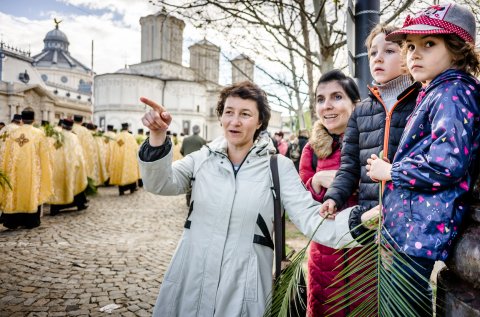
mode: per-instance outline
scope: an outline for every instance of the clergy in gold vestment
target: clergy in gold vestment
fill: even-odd
[[[64,128],[62,132],[63,138],[63,144],[57,146],[52,139],[53,144],[52,149],[53,153],[52,158],[54,192],[49,201],[50,205],[50,215],[56,215],[61,209],[77,206],[78,210],[86,209],[85,200],[78,196],[83,194],[87,186],[87,177],[86,168],[84,162],[83,151],[78,138],[71,130],[73,125],[73,121],[68,119],[64,119],[63,124]]]
[[[172,135],[173,151],[173,161],[179,160],[179,159],[183,158],[183,156],[180,151],[182,147],[182,142],[183,140],[179,138],[178,137],[177,133],[173,133]]]
[[[16,129],[21,126],[21,115],[17,114],[15,114],[12,119],[11,123],[8,124],[0,130],[0,166],[2,166],[2,160],[4,156],[3,154],[6,141],[12,131]]]
[[[10,135],[6,141],[4,151],[4,156],[1,169],[6,173],[13,190],[4,189],[0,208],[3,209],[3,225],[8,228],[14,229],[20,226],[24,226],[28,228],[33,228],[40,225],[40,206],[49,199],[52,193],[52,176],[50,158],[50,153],[47,140],[43,131],[32,126],[34,119],[34,112],[30,110],[24,110],[22,113],[22,120],[24,125],[14,130]]]
[[[114,129],[113,125],[107,125],[107,130],[104,134],[104,142],[106,145],[106,166],[107,172],[110,177],[111,171],[110,165],[111,158],[111,154],[113,150],[112,151],[116,138],[116,133],[112,130]]]
[[[97,152],[97,148],[95,140],[91,132],[87,129],[81,125],[83,118],[81,115],[74,115],[74,122],[73,131],[78,137],[83,150],[83,153],[88,177],[92,179],[95,185],[100,185],[98,174],[98,163],[97,159],[98,157]]]
[[[106,148],[103,137],[102,133],[97,131],[97,126],[91,123],[87,124],[87,129],[93,134],[96,150],[96,159],[97,177],[98,175],[96,186],[104,185],[104,184],[109,178],[108,172],[106,166]]]
[[[138,129],[138,133],[136,137],[137,144],[140,146],[147,138],[148,137],[144,134],[144,130],[142,129]],[[141,178],[139,178],[138,181],[138,185],[139,187],[143,187],[143,182]],[[138,172],[139,176],[140,174],[140,169]]]
[[[139,178],[139,173],[137,157],[138,147],[135,137],[128,132],[128,123],[122,123],[122,130],[118,135],[113,147],[111,158],[110,184],[115,185],[119,185],[119,191],[120,195],[124,195],[124,191],[129,190],[132,194],[136,189],[136,183]]]

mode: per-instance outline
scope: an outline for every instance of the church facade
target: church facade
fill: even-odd
[[[113,73],[103,74],[95,76],[94,102],[94,123],[103,128],[110,124],[119,129],[121,122],[128,122],[133,133],[143,127],[141,118],[148,109],[140,103],[139,99],[142,95],[161,104],[171,113],[173,120],[170,126],[171,133],[190,135],[193,125],[201,126],[201,136],[208,140],[215,138],[223,133],[216,115],[215,110],[219,92],[223,88],[219,83],[220,48],[212,43],[205,39],[189,47],[190,55],[190,67],[182,66],[183,29],[185,25],[183,21],[163,12],[140,18],[141,30],[141,62],[130,66]],[[245,56],[241,55],[232,61],[232,83],[253,78],[254,62]]]

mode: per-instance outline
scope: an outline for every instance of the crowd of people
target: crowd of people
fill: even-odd
[[[315,123],[308,142],[300,143],[300,139],[287,141],[281,131],[271,137],[265,132],[270,114],[265,92],[251,82],[235,83],[220,92],[216,111],[225,134],[178,161],[172,162],[172,141],[165,133],[172,119],[167,109],[146,98],[139,99],[152,108],[141,120],[151,132],[150,138],[140,147],[139,160],[147,191],[163,195],[185,194],[192,185],[191,205],[182,238],[162,283],[154,312],[154,316],[262,316],[265,311],[265,301],[272,290],[273,224],[273,199],[269,160],[272,153],[279,153],[279,170],[282,203],[292,222],[307,236],[312,236],[311,227],[325,219],[313,238],[308,265],[308,316],[324,316],[338,301],[345,304],[333,316],[347,316],[356,309],[372,286],[363,288],[363,292],[341,296],[334,301],[327,301],[335,289],[330,287],[337,280],[339,258],[347,258],[346,265],[356,260],[356,252],[336,252],[350,240],[357,239],[372,228],[366,223],[382,214],[384,226],[382,233],[402,259],[394,258],[392,264],[402,277],[390,276],[417,285],[420,296],[410,294],[404,288],[398,290],[406,299],[402,304],[407,315],[432,316],[432,294],[429,280],[435,261],[447,259],[470,203],[468,198],[478,173],[475,167],[480,138],[480,82],[475,78],[480,72],[479,54],[475,47],[475,17],[465,8],[456,4],[434,5],[405,20],[403,28],[381,25],[374,27],[366,42],[373,81],[366,99],[361,102],[355,82],[336,69],[322,75],[316,88],[316,109],[319,120]],[[359,251],[362,247],[352,244]]]
[[[138,148],[149,136],[142,129],[138,129],[137,134],[133,136],[128,123],[123,123],[118,131],[111,125],[106,125],[106,131],[99,130],[97,126],[90,122],[84,122],[83,116],[75,115],[70,118],[60,119],[57,125],[52,125],[47,121],[35,121],[35,112],[28,107],[19,114],[14,114],[10,123],[6,124],[0,121],[0,169],[3,181],[0,185],[0,224],[9,229],[24,227],[30,229],[40,226],[44,205],[48,207],[50,215],[54,216],[63,211],[75,208],[79,211],[88,208],[87,194],[95,193],[98,186],[117,186],[121,197],[127,192],[133,193],[143,185],[139,172],[137,156]],[[174,161],[200,148],[207,142],[199,136],[200,128],[196,124],[192,129],[193,135],[185,137],[183,133],[179,136],[175,133],[168,132],[174,143]]]
[[[83,123],[83,116],[76,115],[71,119],[66,118],[59,121],[55,127],[44,121],[36,127],[34,111],[27,108],[20,114],[15,114],[11,122],[0,130],[0,168],[6,180],[0,190],[0,209],[2,213],[0,219],[5,228],[14,229],[19,227],[34,228],[40,225],[43,205],[49,205],[50,215],[54,216],[63,210],[70,209],[84,210],[88,207],[87,192],[96,190],[98,186],[117,185],[121,196],[128,190],[132,193],[137,190],[137,184],[140,179],[137,159],[138,143],[145,140],[140,132],[136,139],[128,130],[128,124],[124,123],[117,134],[110,124],[105,132],[100,131],[91,123]]]
[[[267,94],[257,85],[248,81],[233,84],[220,91],[216,111],[224,135],[208,142],[199,136],[200,128],[194,125],[192,137],[181,138],[169,131],[172,116],[165,107],[144,97],[139,100],[151,108],[141,120],[149,132],[148,138],[140,131],[136,138],[129,132],[127,123],[118,134],[109,127],[105,133],[98,132],[93,124],[81,125],[82,118],[66,119],[58,127],[41,130],[33,126],[33,111],[25,110],[0,131],[0,166],[10,181],[13,190],[0,190],[3,225],[12,229],[20,225],[31,228],[39,225],[40,205],[48,202],[52,215],[67,207],[87,208],[85,193],[89,179],[95,187],[107,183],[119,186],[119,194],[136,191],[140,174],[146,191],[162,195],[186,194],[189,209],[182,237],[163,280],[154,310],[154,316],[264,316],[267,298],[272,291],[274,196],[269,165],[272,156],[277,152],[281,202],[290,219],[304,235],[313,238],[308,261],[308,316],[324,316],[338,303],[347,303],[333,316],[347,316],[362,303],[363,295],[374,286],[364,287],[363,293],[347,294],[329,302],[339,271],[338,260],[347,259],[345,266],[355,261],[362,246],[354,241],[371,229],[366,223],[382,214],[383,232],[390,244],[403,258],[392,262],[404,279],[418,285],[421,294],[406,311],[415,316],[433,316],[430,279],[435,261],[447,259],[471,203],[468,198],[478,174],[474,165],[480,145],[480,82],[474,77],[480,75],[480,57],[475,45],[475,16],[457,3],[432,6],[407,19],[401,28],[380,24],[373,28],[366,41],[370,71],[373,78],[368,97],[362,101],[355,81],[337,69],[322,74],[315,89],[317,121],[311,131],[301,130],[287,140],[281,130],[271,137],[267,131],[270,115]],[[345,244],[354,250],[338,252]],[[406,289],[398,289],[408,298]]]

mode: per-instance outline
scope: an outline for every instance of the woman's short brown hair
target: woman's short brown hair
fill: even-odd
[[[256,102],[259,113],[259,119],[262,125],[256,131],[254,135],[254,140],[257,138],[260,132],[267,129],[268,125],[271,115],[271,111],[266,94],[260,87],[253,83],[249,81],[245,81],[236,83],[226,87],[220,92],[220,94],[216,109],[216,113],[219,119],[223,115],[226,99],[229,97],[238,97],[244,99],[248,99],[252,100]]]

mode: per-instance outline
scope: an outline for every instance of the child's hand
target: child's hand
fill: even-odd
[[[337,170],[321,170],[323,171],[319,171],[313,176],[312,181],[312,186],[316,193],[318,194],[323,186],[323,188],[329,188],[335,177]]]
[[[319,213],[322,218],[333,219],[335,218],[336,209],[337,209],[335,201],[331,199],[327,199],[322,205]]]
[[[378,222],[380,218],[380,205],[378,205],[367,211],[361,215],[361,219],[363,226],[371,230],[375,229],[378,225]]]
[[[390,271],[393,264],[393,252],[387,249],[381,249],[381,262],[384,268],[388,271]]]
[[[367,171],[367,175],[374,181],[387,181],[391,180],[391,169],[392,165],[389,163],[381,159],[376,155],[372,153],[371,158],[367,159],[367,163],[366,167]]]

